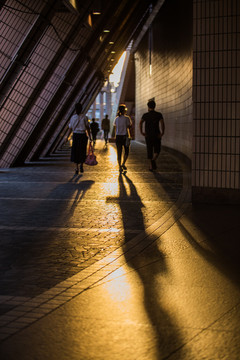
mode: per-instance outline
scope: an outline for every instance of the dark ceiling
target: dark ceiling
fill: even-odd
[[[138,37],[149,18],[154,7],[164,1],[134,0],[116,0],[112,1],[106,0],[90,1],[64,0],[63,3],[70,11],[77,11],[81,20],[85,27],[89,29],[86,46],[89,59],[95,67],[97,67],[104,77],[107,77],[123,52],[129,44],[134,42]]]

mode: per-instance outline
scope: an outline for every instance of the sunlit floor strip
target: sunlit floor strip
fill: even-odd
[[[12,226],[2,225],[1,227],[0,225],[0,230],[7,230],[28,231],[49,231],[49,232],[53,231],[66,232],[66,231],[70,232],[74,232],[78,233],[83,232],[88,232],[111,233],[118,233],[122,232],[127,233],[141,233],[142,231],[143,230],[135,229],[123,229],[125,230],[118,228],[92,228],[62,227],[45,227],[25,226]]]
[[[36,201],[51,202],[55,201],[64,202],[71,202],[76,203],[76,199],[72,198],[66,198],[62,199],[58,198],[47,198],[49,199],[43,198],[31,198],[33,197],[26,198],[6,197],[0,197],[0,200],[19,201]],[[81,199],[81,202],[79,199],[79,205],[96,202],[98,203],[101,202],[106,202],[106,199]],[[111,202],[126,203],[138,203],[142,202],[138,200],[128,200],[120,199],[122,200],[115,199],[111,199]],[[161,200],[163,201],[157,200],[144,200],[144,203],[155,203],[153,202],[160,203],[172,203],[172,200],[167,201]]]

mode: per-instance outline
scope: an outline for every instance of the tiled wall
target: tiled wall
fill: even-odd
[[[193,198],[201,201],[203,197],[208,196],[212,198],[214,193],[218,197],[223,194],[225,198],[235,197],[236,193],[232,190],[239,190],[240,140],[240,93],[239,89],[240,79],[240,4],[239,0],[200,1],[196,0],[193,7],[194,27],[194,47],[193,58],[194,62],[193,89],[194,112],[193,117]]]
[[[147,111],[147,103],[149,98],[155,98],[157,106],[156,110],[162,112],[166,126],[166,132],[161,144],[179,151],[191,159],[192,155],[192,2],[187,0],[181,1],[176,0],[169,2],[165,2],[154,22],[152,26],[152,42],[151,61],[150,58],[150,48],[149,33],[146,34],[135,55],[136,81],[136,139],[143,140],[143,138],[139,132],[138,125],[143,113]],[[150,73],[150,61],[152,66],[152,73]]]
[[[50,100],[58,88],[76,54],[77,53],[69,50],[62,54],[62,58],[56,66],[53,75],[39,95],[36,101],[29,107],[28,103],[37,87],[50,63],[54,61],[54,58],[61,45],[59,38],[65,39],[72,27],[77,22],[77,17],[74,13],[56,12],[55,16],[51,19],[52,26],[49,26],[44,34],[36,45],[27,64],[20,73],[17,79],[12,85],[5,97],[0,110],[0,145],[3,143],[16,124],[21,123],[15,136],[11,140],[0,161],[0,167],[10,167],[16,156],[21,149],[44,112]],[[36,2],[32,2],[32,11],[26,11],[24,3],[8,0],[0,15],[1,27],[0,39],[2,44],[0,55],[0,74],[3,78],[5,72],[14,60],[15,56],[20,45],[26,40],[26,36],[34,26],[37,18],[47,1]],[[58,106],[58,111],[64,100],[63,96],[59,101]],[[78,42],[75,47],[81,43],[81,35],[79,34]],[[25,109],[26,105],[29,109],[26,113]],[[45,134],[40,134],[41,139]],[[54,115],[49,122],[50,125]]]
[[[152,51],[151,55],[152,73],[150,75],[149,40],[149,32],[143,39],[135,55],[136,81],[136,122],[139,123],[142,114],[147,111],[147,101],[151,98],[155,98],[158,110],[162,112],[166,123],[166,133],[162,141],[164,145],[179,151],[192,160],[192,201],[215,202],[240,202],[239,192],[240,182],[239,176],[240,166],[240,61],[240,0],[213,0],[177,1],[173,0],[164,4],[152,26]],[[143,140],[137,125],[136,139]]]

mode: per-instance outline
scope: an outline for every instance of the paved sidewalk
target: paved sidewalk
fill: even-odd
[[[94,359],[98,360],[119,359],[240,359],[238,324],[240,319],[239,266],[239,207],[199,206],[191,206],[189,176],[183,164],[171,154],[162,151],[156,173],[148,172],[145,145],[132,142],[127,174],[119,175],[114,145],[105,146],[99,139],[95,148],[99,164],[94,167],[85,166],[85,172],[78,176],[73,176],[73,166],[69,161],[69,150],[65,149],[53,156],[22,168],[0,169],[0,225],[1,241],[0,258],[1,262],[0,299],[0,355],[2,360],[21,359],[51,360],[56,359]]]
[[[0,214],[1,248],[0,256],[2,276],[0,281],[1,295],[24,297],[31,297],[39,294],[80,271],[116,249],[159,219],[172,205],[178,198],[182,188],[182,170],[175,158],[162,152],[159,171],[154,174],[148,171],[145,149],[144,145],[132,144],[128,165],[129,169],[126,175],[119,176],[115,148],[110,145],[106,148],[102,142],[98,139],[96,151],[99,164],[95,167],[84,166],[85,173],[74,176],[74,166],[69,160],[70,156],[68,149],[61,151],[56,155],[23,168],[14,168],[0,171],[0,192],[1,209]],[[123,219],[123,212],[125,208],[132,216]],[[140,206],[142,210],[141,217],[133,215]]]

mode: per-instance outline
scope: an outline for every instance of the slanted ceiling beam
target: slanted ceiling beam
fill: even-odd
[[[100,46],[97,52],[92,60],[88,57],[88,53],[89,53],[96,39],[96,33],[100,34],[109,17],[116,10],[116,6],[114,2],[112,2],[98,25],[98,28],[91,35],[86,45],[85,49],[79,52],[78,56],[74,60],[68,70],[64,79],[53,97],[49,103],[28,139],[26,141],[23,147],[16,156],[16,157],[11,166],[19,166],[23,164],[31,151],[32,147],[37,141],[37,140],[47,124],[59,102],[59,98],[63,98],[65,93],[74,81],[75,78],[81,67],[88,63],[93,67],[94,63],[97,68],[97,63],[101,57],[102,50]]]
[[[142,29],[139,35],[135,41],[131,50],[131,54],[132,53],[136,52],[138,46],[145,34],[154,20],[156,16],[161,8],[165,0],[158,0],[156,4],[153,8],[151,12],[149,12],[149,16]]]

